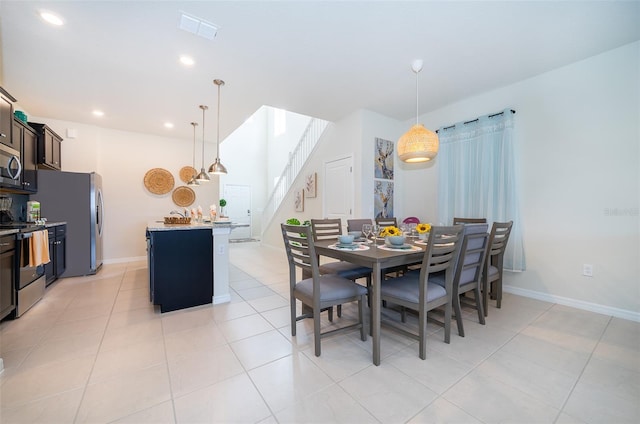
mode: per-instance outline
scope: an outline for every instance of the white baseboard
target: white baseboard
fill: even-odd
[[[640,312],[626,310],[574,299],[558,296],[548,294],[520,288],[508,285],[504,285],[502,289],[506,292],[522,296],[552,303],[555,303],[580,309],[637,322],[640,322]]]
[[[226,295],[213,296],[212,301],[212,302],[214,305],[218,304],[227,303],[231,301],[231,297],[230,294],[224,294]]]

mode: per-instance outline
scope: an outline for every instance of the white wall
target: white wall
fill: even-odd
[[[433,129],[511,107],[516,110],[517,161],[521,179],[521,203],[527,271],[519,274],[507,273],[504,282],[515,292],[575,305],[635,319],[640,318],[640,237],[638,208],[640,204],[640,43],[636,42],[556,70],[449,106],[423,116],[421,120]],[[424,204],[434,204],[426,214],[436,216],[437,159],[432,169],[405,171],[409,188],[412,184],[427,186],[425,197],[404,196],[405,211],[420,214]],[[582,275],[583,264],[593,264],[594,276],[590,278]]]
[[[274,135],[274,116],[276,109],[269,107],[265,107],[267,110],[267,129],[266,133],[267,155],[267,179],[269,183],[269,193],[274,187],[274,182],[276,178],[280,177],[289,160],[289,157],[299,142],[304,131],[311,120],[311,117],[291,112],[285,112],[286,122],[286,132],[277,136]]]
[[[104,262],[112,262],[145,257],[145,229],[149,221],[162,220],[173,209],[181,209],[174,204],[170,193],[163,195],[155,195],[146,190],[143,180],[146,172],[153,168],[164,168],[172,173],[176,187],[186,184],[179,179],[179,170],[184,166],[191,166],[193,159],[193,140],[181,140],[102,128],[64,121],[35,117],[29,117],[33,122],[44,122],[65,139],[62,143],[62,171],[87,172],[95,171],[103,177],[104,215]],[[192,207],[201,205],[206,213],[209,205],[219,199],[217,177],[212,176],[212,182],[194,188],[196,199]],[[207,169],[215,154],[215,147],[208,144],[205,148],[205,161]],[[77,129],[77,138],[71,139],[66,136],[67,127]],[[196,155],[196,166],[200,163],[201,153]],[[201,144],[196,144],[197,152],[201,152]]]
[[[229,173],[219,177],[220,187],[220,193],[223,193],[223,184],[234,184],[247,185],[251,187],[251,210],[252,236],[259,236],[261,232],[262,211],[268,195],[270,184],[266,177],[268,164],[265,160],[267,153],[266,131],[268,118],[267,109],[263,107],[253,114],[251,118],[220,143],[220,154],[221,160]]]

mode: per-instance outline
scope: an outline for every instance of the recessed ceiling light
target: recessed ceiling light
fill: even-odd
[[[164,125],[165,128],[170,129],[174,128],[174,124],[170,122],[165,122]]]
[[[100,110],[95,110],[91,113],[95,116],[100,117],[104,116],[104,112]]]
[[[182,55],[179,60],[180,60],[181,63],[186,66],[193,66],[195,63],[194,59],[191,57],[186,55]]]
[[[60,26],[64,25],[64,21],[59,16],[52,12],[44,10],[40,11],[40,17],[45,21],[51,24],[56,26]]]

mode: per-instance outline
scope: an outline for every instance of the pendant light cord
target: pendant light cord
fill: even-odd
[[[419,114],[418,110],[419,106],[419,99],[418,80],[418,75],[420,71],[416,71],[415,73],[416,75],[416,124],[417,126],[419,122],[418,120]]]
[[[220,90],[221,84],[218,84],[218,89],[217,110],[217,133],[216,154],[216,158],[219,158],[219,150],[220,120]]]
[[[203,124],[202,129],[203,127],[202,146],[202,167],[200,168],[204,169],[204,153],[205,133],[205,111],[207,107],[202,105],[200,106],[203,112]]]
[[[195,155],[196,141],[196,126],[198,125],[197,122],[191,122],[191,124],[193,127],[193,158],[192,162],[194,170],[195,168],[195,159],[196,153]]]

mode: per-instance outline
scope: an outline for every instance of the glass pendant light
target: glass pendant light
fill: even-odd
[[[200,184],[199,183],[196,179],[197,174],[195,170],[195,160],[196,138],[196,126],[199,124],[196,122],[192,122],[190,123],[193,127],[193,156],[192,167],[194,171],[194,172],[191,177],[187,184],[189,186],[197,186]]]
[[[218,175],[228,174],[227,173],[226,167],[222,164],[219,157],[220,131],[220,87],[225,84],[223,80],[218,79],[214,79],[214,83],[218,88],[218,108],[217,113],[218,115],[217,130],[216,157],[214,163],[210,166],[208,171],[213,174]]]
[[[437,134],[418,123],[418,73],[422,70],[423,64],[423,60],[417,60],[412,63],[412,69],[416,76],[416,124],[409,129],[398,141],[397,149],[399,158],[403,161],[410,163],[425,162],[434,158],[437,154],[439,146],[439,140]]]
[[[205,183],[210,181],[210,177],[205,170],[204,165],[204,155],[205,133],[205,112],[209,107],[205,105],[200,105],[199,108],[202,109],[203,117],[203,126],[202,149],[202,165],[200,173],[196,176],[196,180],[200,183]]]

